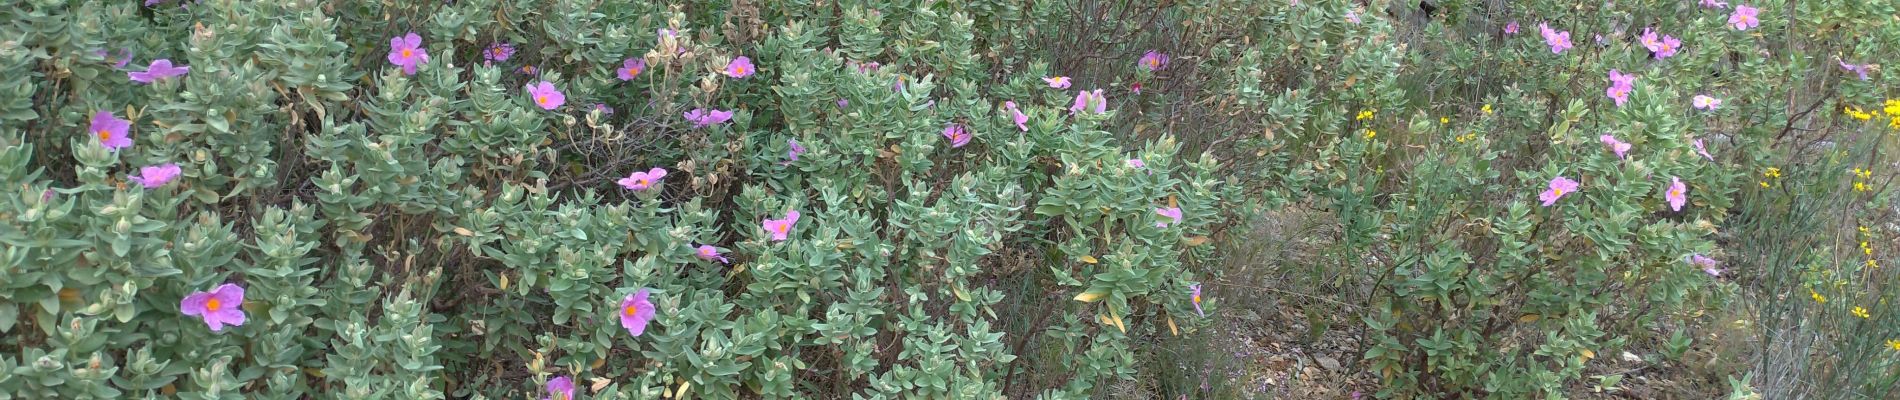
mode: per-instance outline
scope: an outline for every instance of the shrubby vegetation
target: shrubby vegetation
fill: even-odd
[[[1661,365],[1709,364],[1724,396],[1893,397],[1900,353],[1900,307],[1889,306],[1892,156],[1881,151],[1900,127],[1900,95],[1879,65],[1900,51],[1892,4],[1838,0],[1739,2],[1644,0],[1600,4],[1182,1],[451,1],[443,2],[14,0],[0,12],[0,188],[0,390],[1,398],[1104,398],[1111,383],[1137,381],[1152,398],[1253,398],[1263,393],[1214,379],[1207,344],[1246,285],[1269,272],[1293,271],[1310,315],[1341,315],[1363,341],[1351,365],[1381,382],[1364,393],[1383,398],[1560,398],[1586,384],[1613,386],[1617,375],[1591,371],[1611,354],[1644,353]],[[1287,238],[1253,235],[1262,216],[1292,208],[1318,209],[1340,226],[1321,265],[1239,265],[1230,255]]]

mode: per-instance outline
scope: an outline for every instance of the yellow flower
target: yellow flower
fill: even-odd
[[[1449,120],[1448,117],[1441,117],[1440,122],[1441,120],[1441,124],[1448,124]]]
[[[1876,260],[1874,259],[1870,259],[1866,261],[1866,266],[1871,269],[1872,268],[1878,268],[1879,266]]]
[[[1869,229],[1865,226],[1858,226],[1858,228],[1859,232],[1863,234],[1868,234],[1869,233]]]
[[[1369,129],[1368,129],[1365,134],[1365,138],[1369,140],[1372,139],[1376,136],[1376,131]]]
[[[1372,119],[1374,112],[1370,110],[1365,110],[1358,113],[1355,120],[1363,120]]]
[[[1770,188],[1770,186],[1767,182],[1763,181],[1758,181],[1758,184],[1763,188]]]
[[[1494,111],[1491,104],[1485,104],[1481,109],[1482,112],[1486,114],[1490,114]]]
[[[1889,99],[1884,102],[1883,112],[1891,116],[1900,115],[1900,99]]]
[[[1811,289],[1810,291],[1812,299],[1818,303],[1824,303],[1828,302],[1826,297]]]
[[[1845,106],[1843,110],[1844,114],[1848,115],[1856,119],[1864,121],[1871,119],[1871,115],[1858,107],[1849,105],[1851,106]]]
[[[1864,182],[1855,182],[1854,187],[1855,187],[1855,191],[1860,192],[1864,192],[1868,190]]]
[[[1778,168],[1774,167],[1769,167],[1764,171],[1763,176],[1771,178],[1777,178],[1781,176],[1781,172]]]
[[[1854,316],[1864,319],[1870,318],[1870,315],[1867,310],[1862,307],[1856,306],[1851,311]]]
[[[1891,339],[1886,342],[1889,347],[1894,350],[1900,351],[1900,339]]]
[[[1896,129],[1900,129],[1900,116],[1895,116],[1891,118],[1891,119],[1889,124],[1890,128]]]

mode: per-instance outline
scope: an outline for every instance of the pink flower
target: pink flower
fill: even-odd
[[[1867,65],[1862,65],[1848,64],[1842,59],[1837,61],[1841,68],[1849,72],[1855,72],[1860,80],[1865,81],[1869,79]]]
[[[244,300],[244,288],[227,282],[208,292],[194,292],[185,297],[181,302],[181,311],[186,315],[200,317],[212,331],[220,331],[226,326],[240,326],[246,323],[246,316],[241,307]]]
[[[1729,4],[1726,2],[1716,0],[1701,0],[1699,5],[1705,8],[1713,8],[1717,9],[1726,8]]]
[[[181,173],[181,168],[175,163],[165,163],[165,164],[141,167],[140,170],[140,175],[131,176],[128,179],[141,185],[148,189],[161,187],[178,177]]]
[[[1355,10],[1349,9],[1346,12],[1345,17],[1349,22],[1354,24],[1358,24],[1362,22]]]
[[[787,155],[788,159],[787,161],[781,163],[781,165],[789,164],[790,162],[798,160],[800,155],[808,151],[794,139],[788,139],[787,143],[790,148]]]
[[[765,219],[762,224],[764,229],[769,233],[772,241],[783,241],[787,239],[790,232],[800,217],[799,211],[792,210],[787,212],[783,219]]]
[[[1082,91],[1078,93],[1072,106],[1070,109],[1072,113],[1079,113],[1090,109],[1093,113],[1102,114],[1106,112],[1106,100],[1100,88],[1093,91]]]
[[[522,74],[533,76],[538,76],[539,72],[537,68],[532,65],[523,65],[519,70]]]
[[[553,86],[550,82],[545,81],[541,81],[537,84],[531,85],[524,87],[537,105],[545,110],[553,110],[564,104],[565,100],[564,94]]]
[[[752,75],[757,71],[749,58],[744,56],[740,56],[730,61],[723,72],[723,74],[736,79],[743,79]]]
[[[1066,89],[1070,87],[1071,83],[1069,78],[1065,76],[1058,76],[1056,77],[1048,77],[1042,78],[1051,88]]]
[[[1670,206],[1672,211],[1680,211],[1682,207],[1686,204],[1686,185],[1676,177],[1672,177],[1672,183],[1668,188],[1665,194],[1665,198]]]
[[[401,67],[406,75],[413,75],[419,65],[429,62],[429,57],[425,49],[421,48],[422,40],[415,32],[409,32],[404,36],[390,38],[391,49],[388,55],[388,61],[394,65]]]
[[[1693,106],[1698,109],[1709,110],[1713,110],[1717,108],[1722,104],[1722,100],[1705,95],[1697,95],[1692,98]]]
[[[143,83],[152,83],[158,80],[185,75],[189,72],[189,66],[184,66],[174,67],[172,62],[167,59],[159,59],[153,61],[148,67],[146,71],[140,72],[128,72],[128,75],[131,80]]]
[[[545,390],[549,393],[549,397],[544,398],[543,400],[573,400],[576,389],[570,377],[562,376],[551,379],[547,382]]]
[[[1183,218],[1182,211],[1177,207],[1170,207],[1168,208],[1156,208],[1155,211],[1160,216],[1171,218],[1172,223],[1166,222],[1157,222],[1155,226],[1163,228],[1170,226],[1170,224],[1178,224],[1182,222]]]
[[[1759,26],[1760,23],[1757,16],[1759,11],[1757,8],[1738,4],[1728,20],[1728,24],[1734,27],[1738,30],[1746,30],[1752,27]]]
[[[709,261],[717,261],[721,263],[729,264],[729,260],[721,254],[717,248],[711,245],[700,245],[695,250],[695,254],[698,258]]]
[[[963,125],[954,123],[950,123],[944,128],[942,135],[951,142],[953,148],[959,148],[965,145],[971,140],[971,136]]]
[[[622,66],[616,70],[617,77],[621,80],[626,81],[632,80],[644,71],[647,67],[646,62],[643,57],[632,57],[624,60]]]
[[[628,177],[620,179],[618,183],[625,188],[634,191],[643,191],[659,184],[662,178],[666,176],[667,172],[664,168],[655,167],[648,171],[642,172],[638,171],[631,173]]]
[[[1130,168],[1137,169],[1145,169],[1145,162],[1140,159],[1129,159],[1125,162]]]
[[[609,115],[613,114],[615,110],[611,107],[603,103],[596,103],[593,109],[605,115]]]
[[[1206,317],[1202,308],[1202,298],[1201,287],[1200,283],[1190,284],[1191,298],[1190,296],[1191,303],[1195,308],[1199,316]]]
[[[129,147],[133,144],[128,132],[129,131],[130,121],[117,118],[109,111],[96,111],[91,118],[88,131],[99,140],[100,144],[109,150],[117,150]]]
[[[1573,47],[1570,37],[1570,33],[1566,31],[1557,31],[1550,28],[1547,23],[1539,23],[1540,31],[1548,46],[1550,47],[1553,54],[1561,54],[1562,51]]]
[[[1130,85],[1131,92],[1137,95],[1141,94],[1141,91],[1143,86],[1141,82],[1135,82]]]
[[[1519,25],[1517,21],[1513,20],[1508,23],[1504,29],[1505,34],[1513,35],[1519,31]]]
[[[636,292],[625,297],[619,307],[620,320],[621,324],[633,337],[642,336],[648,325],[655,317],[656,311],[655,307],[649,300],[649,289],[639,288]],[[550,390],[552,393],[553,385],[550,381]]]
[[[1157,71],[1166,67],[1170,60],[1169,55],[1152,50],[1148,50],[1138,61],[1138,65],[1146,68],[1150,71]]]
[[[1028,120],[1028,116],[1020,111],[1017,106],[1013,101],[1005,101],[1005,107],[1011,114],[1013,120],[1020,130],[1026,132],[1027,130],[1026,123]]]
[[[1609,148],[1620,158],[1625,158],[1625,153],[1631,149],[1632,145],[1628,143],[1619,140],[1613,136],[1608,134],[1600,135],[1600,140],[1605,146]]]
[[[698,108],[684,113],[684,118],[694,123],[695,128],[703,128],[709,126],[726,122],[732,117],[733,112],[713,109]]]
[[[1713,259],[1700,254],[1694,254],[1689,257],[1689,262],[1697,266],[1702,268],[1704,272],[1713,277],[1719,277],[1723,271],[1716,268],[1719,264],[1719,261]]]
[[[1633,83],[1636,78],[1632,75],[1626,75],[1622,74],[1617,70],[1611,70],[1610,73],[1611,86],[1606,90],[1606,95],[1614,100],[1615,104],[1620,107],[1627,102],[1631,91],[1633,91]]]
[[[1639,41],[1659,59],[1670,57],[1676,54],[1680,46],[1680,41],[1672,36],[1666,35],[1659,35],[1651,28],[1646,28],[1644,34],[1640,37]]]
[[[494,42],[483,53],[483,57],[485,61],[496,62],[506,61],[515,53],[515,49],[511,44],[504,42]]]
[[[1542,202],[1542,205],[1547,207],[1553,205],[1562,197],[1567,194],[1577,191],[1579,184],[1575,181],[1565,177],[1559,176],[1552,179],[1549,183],[1547,191],[1540,194],[1539,198]]]
[[[1699,138],[1692,140],[1692,145],[1696,152],[1710,161],[1714,161],[1712,156],[1705,148],[1703,140]]]

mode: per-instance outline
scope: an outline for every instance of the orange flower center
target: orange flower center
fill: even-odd
[[[403,58],[411,58],[413,55],[413,50],[409,49],[403,49],[401,52]]]
[[[1670,193],[1671,196],[1680,197],[1682,196],[1682,192],[1679,190],[1671,190]]]
[[[637,311],[637,307],[633,306],[628,306],[623,308],[624,315],[630,316],[635,315]]]
[[[645,186],[649,185],[649,181],[645,179],[638,179],[640,180],[636,180],[636,183],[641,186]]]
[[[782,233],[786,233],[789,224],[784,224],[780,223],[782,224],[777,224],[774,228],[777,232]]]
[[[1193,296],[1192,297],[1192,301],[1197,304],[1201,302],[1201,298],[1200,295],[1195,295]]]
[[[217,298],[213,298],[206,301],[206,309],[210,311],[218,311],[221,307],[221,303]]]
[[[1562,196],[1564,193],[1564,189],[1558,188],[1553,188],[1553,191],[1556,196]]]
[[[744,75],[746,72],[746,68],[742,66],[738,66],[740,67],[735,67],[735,74],[740,75]]]
[[[538,104],[544,104],[548,103],[546,95],[541,95],[543,96],[536,96],[536,100]]]
[[[100,130],[96,132],[96,133],[99,138],[102,142],[107,141],[111,139],[111,132],[104,130]]]

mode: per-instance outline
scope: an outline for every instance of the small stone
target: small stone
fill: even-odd
[[[1318,356],[1317,359],[1318,363],[1327,370],[1338,371],[1342,368],[1341,362],[1334,358],[1326,356]]]

